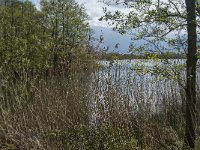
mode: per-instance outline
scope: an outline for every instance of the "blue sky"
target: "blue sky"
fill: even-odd
[[[31,0],[35,5],[39,6],[40,0]]]
[[[108,46],[110,47],[110,51],[114,51],[122,53],[127,53],[129,48],[128,48],[131,41],[131,37],[128,35],[120,35],[120,34],[113,31],[112,30],[112,29],[107,23],[102,21],[98,21],[99,18],[104,15],[103,11],[103,7],[106,7],[106,5],[100,2],[97,2],[100,0],[76,0],[80,5],[84,5],[86,9],[87,13],[89,17],[89,22],[91,27],[94,31],[95,32],[94,36],[97,38],[99,38],[100,34],[104,36],[104,43],[102,43],[102,47],[106,47]],[[108,8],[112,11],[120,10],[126,13],[128,13],[130,10],[119,7],[113,6]],[[39,7],[40,0],[31,0],[36,6],[36,7],[40,8]],[[119,44],[119,48],[115,50],[115,46],[118,42]]]
[[[112,29],[108,24],[107,22],[103,21],[99,21],[98,19],[104,15],[103,11],[103,7],[108,7],[104,3],[98,2],[103,0],[76,0],[80,5],[84,5],[87,13],[89,17],[89,23],[95,34],[94,35],[95,38],[99,38],[102,34],[104,37],[104,43],[101,44],[101,47],[109,47],[110,49],[108,50],[113,51],[114,51],[122,53],[128,53],[129,51],[129,46],[131,42],[131,36],[129,35],[120,35],[119,33],[112,31]],[[111,5],[110,4],[109,9],[110,11],[114,12],[118,10],[126,14],[127,14],[132,10],[129,8],[125,8],[121,6]],[[39,6],[40,0],[30,0],[37,6],[35,7],[39,8]],[[145,43],[144,42],[144,41],[138,41],[137,46]],[[119,46],[117,50],[115,47],[115,46],[118,42],[119,44]],[[162,44],[163,46],[165,45],[166,47],[166,44]],[[163,1],[167,1],[165,0],[160,0]]]

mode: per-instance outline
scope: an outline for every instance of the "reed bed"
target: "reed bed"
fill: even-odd
[[[27,74],[22,72],[21,79],[15,82],[10,81],[1,76],[0,114],[2,119],[0,121],[0,149],[40,149],[55,150],[59,149],[68,150],[105,150],[109,149],[128,150],[176,150],[181,149],[182,143],[184,136],[184,107],[185,95],[183,87],[180,86],[176,80],[160,79],[159,75],[139,74],[136,71],[132,70],[130,65],[115,64],[113,65],[104,65],[94,69],[89,69],[85,67],[81,68],[75,65],[70,70],[68,74],[61,74],[52,76],[35,78],[29,78]],[[198,136],[200,134],[200,129],[197,129]],[[197,110],[200,108],[198,103]]]

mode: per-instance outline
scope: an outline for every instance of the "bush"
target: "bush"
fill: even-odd
[[[53,132],[49,134],[49,138],[53,144],[54,149],[55,148],[68,149],[73,149],[92,150],[90,149],[97,150],[138,150],[137,141],[134,137],[127,137],[125,132],[121,129],[117,128],[113,128],[110,126],[103,125],[99,127],[94,127],[78,126],[72,129],[71,129],[67,132],[57,131],[53,131]]]

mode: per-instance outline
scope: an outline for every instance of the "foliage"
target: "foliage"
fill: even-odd
[[[195,1],[187,0],[184,1],[180,0],[160,0],[156,1],[152,0],[139,1],[125,0],[105,0],[103,1],[109,5],[118,5],[122,7],[129,8],[129,12],[127,13],[122,12],[118,11],[112,12],[107,10],[107,8],[104,8],[105,15],[99,20],[103,20],[109,21],[109,23],[115,27],[113,29],[118,31],[119,33],[124,34],[128,33],[132,35],[133,42],[140,40],[147,42],[139,46],[135,46],[134,43],[131,46],[131,50],[135,53],[140,53],[144,54],[146,52],[162,52],[170,49],[178,52],[182,52],[184,51],[187,55],[186,69],[187,75],[184,79],[186,81],[186,85],[180,82],[181,72],[183,70],[177,70],[177,68],[171,67],[173,65],[166,61],[169,67],[165,69],[159,67],[159,61],[156,56],[152,56],[148,57],[155,60],[155,66],[153,70],[155,74],[161,74],[170,79],[177,79],[178,83],[181,83],[180,85],[185,88],[186,94],[186,103],[185,101],[186,115],[185,120],[186,124],[185,131],[184,148],[195,148],[195,140],[196,112],[195,110],[197,98],[196,91],[196,81],[197,77],[196,72],[198,56],[197,45],[198,38],[199,26],[198,27],[200,16],[199,5],[199,1]],[[172,72],[173,74],[169,73]]]
[[[129,57],[125,56],[123,57],[128,58],[151,59],[155,61],[153,68],[143,67],[142,71],[145,73],[158,74],[164,77],[162,78],[174,79],[183,86],[183,81],[179,81],[186,79],[182,76],[180,76],[180,72],[182,72],[185,66],[177,66],[172,63],[168,59],[185,59],[186,57],[187,40],[186,27],[186,9],[182,7],[184,6],[184,2],[180,1],[171,0],[167,1],[155,1],[151,0],[145,1],[136,1],[122,0],[118,1],[116,0],[110,1],[104,0],[103,2],[107,4],[108,6],[112,5],[116,5],[129,9],[128,13],[121,11],[109,11],[109,7],[104,8],[105,15],[100,18],[100,20],[105,20],[113,26],[113,30],[117,31],[122,34],[130,34],[132,38],[132,42],[129,47],[131,54]],[[145,66],[141,60],[139,67],[137,70],[141,70],[141,66]],[[138,41],[142,41],[143,44],[138,44]]]
[[[200,150],[200,137],[197,137],[196,142],[196,146],[195,150]]]
[[[45,0],[41,1],[41,10],[36,9],[36,7],[29,1],[24,1],[14,0],[10,1],[6,0],[0,4],[0,14],[1,12],[0,21],[0,71],[9,70],[12,77],[20,76],[20,72],[25,71],[29,74],[39,74],[43,72],[47,72],[48,70],[57,69],[61,67],[69,68],[69,64],[71,63],[72,59],[76,59],[78,53],[83,53],[88,55],[91,50],[89,46],[88,35],[90,31],[89,26],[87,22],[87,16],[83,7],[78,5],[75,1],[53,1]],[[81,50],[80,47],[85,47]]]
[[[139,148],[137,145],[137,140],[133,137],[131,138],[127,137],[126,133],[122,129],[118,128],[114,128],[110,126],[102,125],[103,126],[95,127],[77,126],[67,132],[57,131],[55,131],[49,134],[49,138],[50,138],[52,143],[54,143],[53,145],[55,148],[61,146],[62,148],[69,149],[77,149],[90,150],[92,149],[97,150],[101,149],[102,150],[111,150],[115,149],[124,150],[139,150]]]
[[[117,60],[134,59],[151,59],[157,57],[155,58],[164,59],[162,60],[167,59],[184,59],[186,58],[184,54],[177,53],[171,52],[165,52],[158,54],[160,53],[156,54],[158,53],[152,53],[148,52],[142,55],[128,54],[122,54],[115,52],[108,53],[104,52],[96,52],[95,54],[95,58],[101,60]]]

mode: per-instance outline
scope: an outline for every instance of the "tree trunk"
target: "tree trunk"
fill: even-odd
[[[195,109],[196,101],[196,74],[197,54],[197,41],[196,24],[196,20],[195,7],[196,9],[195,3],[196,5],[195,0],[186,0],[187,14],[187,24],[188,40],[188,44],[187,63],[187,75],[186,94],[186,113],[185,117],[186,125],[185,131],[184,148],[187,149],[194,149],[195,147],[195,143],[196,135],[195,137],[196,119],[196,113]]]

